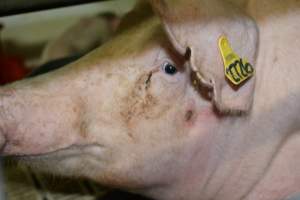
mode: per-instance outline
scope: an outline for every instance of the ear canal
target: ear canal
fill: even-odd
[[[240,113],[249,111],[252,105],[255,85],[255,77],[246,76],[241,83],[236,76],[232,75],[234,79],[229,79],[230,74],[225,74],[233,71],[226,71],[226,63],[219,45],[220,38],[223,37],[227,39],[234,54],[237,59],[233,60],[233,64],[241,64],[234,73],[241,74],[241,69],[244,76],[245,69],[251,65],[251,69],[255,70],[256,57],[258,45],[258,29],[254,20],[238,7],[224,0],[149,0],[154,10],[161,18],[167,34],[175,49],[181,54],[185,55],[187,49],[190,49],[190,63],[192,70],[196,71],[201,82],[213,89],[213,103],[220,112]]]

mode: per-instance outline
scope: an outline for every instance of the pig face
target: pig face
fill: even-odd
[[[215,117],[210,103],[201,97],[192,83],[193,75],[186,62],[187,56],[176,53],[163,30],[158,18],[150,17],[141,24],[127,32],[122,34],[102,47],[76,63],[54,72],[7,86],[2,93],[1,109],[5,116],[3,121],[6,132],[4,133],[6,142],[2,152],[7,155],[18,155],[20,159],[28,164],[53,173],[74,176],[81,176],[90,178],[110,186],[121,187],[132,189],[155,184],[162,184],[161,180],[169,182],[175,178],[182,166],[192,161],[198,145],[208,145],[210,141],[204,132],[214,127]],[[198,121],[205,123],[205,127],[199,125]],[[208,157],[203,152],[203,162]],[[164,166],[178,166],[171,168]]]
[[[8,85],[0,89],[0,144],[3,155],[15,155],[28,164],[52,173],[73,176],[87,177],[106,185],[123,188],[162,200],[237,199],[284,199],[277,195],[283,193],[282,197],[299,191],[299,165],[297,161],[299,149],[299,68],[295,67],[299,56],[298,11],[289,15],[287,7],[299,8],[294,1],[262,1],[208,0],[148,0],[159,18],[154,16],[147,3],[142,3],[134,10],[131,23],[124,22],[118,36],[100,48],[78,61],[64,68],[42,76]],[[228,57],[248,58],[256,73],[240,85],[234,87],[225,75],[224,64],[220,52],[220,38],[227,38],[235,52],[229,51]],[[268,5],[285,10],[276,17],[260,17],[259,12],[269,15],[273,10],[260,5]],[[260,33],[254,19],[259,21]],[[274,33],[274,27],[282,31]],[[258,37],[262,38],[258,47]],[[225,41],[226,50],[230,49]],[[242,8],[246,3],[249,8]]]
[[[240,124],[246,124],[247,118],[223,114],[242,113],[247,113],[252,106],[255,76],[239,87],[232,87],[224,75],[224,67],[217,46],[219,36],[226,36],[238,54],[249,59],[250,63],[256,63],[257,29],[252,19],[227,3],[219,0],[191,0],[189,4],[182,0],[170,1],[150,0],[158,17],[151,11],[133,16],[136,21],[130,21],[132,25],[124,24],[119,35],[98,49],[76,62],[57,71],[31,79],[24,80],[1,88],[0,118],[2,153],[6,155],[16,155],[25,162],[40,169],[57,174],[87,177],[109,186],[120,187],[136,191],[149,188],[147,195],[152,196],[152,190],[171,187],[173,196],[174,191],[179,191],[177,187],[184,186],[185,194],[195,195],[189,199],[195,199],[201,195],[192,191],[205,190],[214,193],[231,172],[234,165],[239,165],[239,157],[235,153],[241,151],[245,139],[241,134],[237,134]],[[226,10],[235,10],[234,14],[227,14]],[[174,199],[172,195],[161,199]],[[149,7],[146,2],[139,5]],[[220,169],[222,163],[225,167]]]

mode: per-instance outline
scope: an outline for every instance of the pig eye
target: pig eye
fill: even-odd
[[[175,75],[178,71],[176,67],[172,64],[168,62],[165,62],[163,65],[163,69],[166,74],[171,75]]]

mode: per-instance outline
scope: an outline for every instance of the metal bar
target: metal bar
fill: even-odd
[[[63,7],[76,5],[94,2],[106,1],[108,0],[0,0],[0,17],[2,16],[6,16],[24,13],[38,11],[50,9]]]

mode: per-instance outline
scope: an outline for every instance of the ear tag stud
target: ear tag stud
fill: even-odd
[[[227,38],[223,36],[219,38],[219,47],[223,60],[225,68],[225,75],[231,83],[238,86],[242,84],[245,81],[254,75],[254,69],[252,65],[245,59],[242,58],[235,53],[231,47]]]

